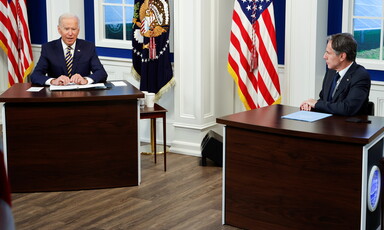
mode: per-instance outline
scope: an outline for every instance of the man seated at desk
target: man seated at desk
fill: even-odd
[[[341,33],[329,36],[324,58],[328,68],[323,81],[322,89],[319,95],[319,100],[309,99],[305,101],[300,105],[300,109],[308,111],[314,110],[315,111],[340,115],[348,116],[368,114],[368,101],[371,84],[371,80],[369,74],[363,66],[359,65],[355,62],[357,50],[357,43],[351,34],[347,33]]]
[[[46,85],[66,85],[71,83],[81,85],[103,82],[107,80],[107,74],[96,53],[95,46],[93,43],[77,38],[80,30],[79,25],[79,19],[76,15],[70,14],[64,14],[59,17],[58,31],[61,36],[61,38],[42,45],[41,56],[31,76],[31,81],[33,84]]]

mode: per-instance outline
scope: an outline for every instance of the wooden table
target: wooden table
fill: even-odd
[[[26,92],[32,85],[28,83],[14,85],[0,96],[0,101],[5,102],[3,109],[3,122],[5,126],[4,141],[4,149],[8,162],[8,169],[12,192],[55,191],[133,186],[140,184],[140,161],[138,131],[139,107],[136,99],[145,95],[126,81],[127,86],[117,87],[107,82],[109,89],[92,89],[68,91],[50,91],[48,86],[44,88],[39,92]]]
[[[163,141],[164,167],[164,171],[166,171],[166,114],[167,110],[162,107],[156,103],[155,102],[154,107],[149,107],[145,106],[141,108],[140,109],[140,119],[150,119],[151,121],[151,150],[153,151],[155,163],[157,163],[157,157],[156,132],[156,118],[162,118],[163,122]]]
[[[223,223],[247,229],[301,230],[306,229],[316,230],[345,229],[378,229],[382,224],[383,207],[380,194],[376,209],[372,211],[368,210],[368,198],[370,194],[368,190],[369,178],[373,168],[377,165],[382,171],[384,118],[380,117],[366,116],[358,117],[364,120],[370,119],[371,123],[352,123],[346,121],[347,117],[333,116],[314,122],[310,122],[282,119],[281,116],[296,112],[298,108],[280,105],[266,107],[218,118],[217,123],[224,124],[223,211]]]

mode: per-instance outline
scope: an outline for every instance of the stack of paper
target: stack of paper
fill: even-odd
[[[92,88],[105,89],[107,88],[104,83],[97,83],[97,84],[79,85],[74,84],[70,84],[62,86],[51,85],[50,88],[50,90],[54,91],[55,90],[70,90],[83,89]]]

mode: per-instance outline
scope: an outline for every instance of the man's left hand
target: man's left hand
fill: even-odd
[[[315,104],[317,103],[317,100],[313,99],[309,99],[305,101],[300,105],[300,108],[301,110],[310,111],[314,108],[315,108]]]
[[[80,75],[81,74],[74,74],[70,79],[72,83],[74,83],[80,85],[84,85],[88,83],[88,80]]]

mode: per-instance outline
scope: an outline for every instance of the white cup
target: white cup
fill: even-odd
[[[146,96],[146,106],[149,107],[154,107],[154,105],[155,93],[147,93]]]
[[[142,91],[143,94],[144,92],[144,98],[139,98],[141,108],[142,107],[144,107],[146,103],[146,95],[149,93],[146,91]]]
[[[145,103],[145,98],[139,98],[139,103],[140,107],[144,107]]]

